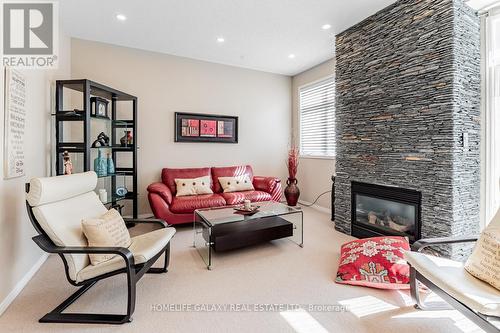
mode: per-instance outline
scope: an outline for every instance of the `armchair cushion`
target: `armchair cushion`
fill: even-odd
[[[120,214],[115,209],[111,209],[101,216],[97,218],[85,219],[82,222],[82,228],[88,242],[88,246],[95,247],[123,247],[128,248],[131,244],[131,239],[124,221]],[[88,254],[92,265],[95,265],[108,260],[116,255],[111,254]]]
[[[463,264],[459,262],[444,258],[428,255],[421,253],[409,251],[405,253],[405,258],[411,266],[431,282],[451,296],[475,311],[485,315],[494,316],[500,316],[500,291],[485,283],[471,275],[465,270]]]
[[[55,245],[60,246],[87,246],[87,240],[84,235],[82,230],[81,223],[83,219],[99,217],[108,211],[100,201],[95,192],[91,191],[90,192],[64,200],[33,207],[33,213],[42,228]],[[76,280],[76,273],[85,267],[90,264],[88,255],[66,254],[65,256],[68,266],[68,274],[72,280]]]
[[[500,227],[488,226],[481,234],[477,242],[471,255],[468,259],[464,266],[465,270],[477,278],[491,285],[500,291],[500,268],[499,270],[500,262]]]
[[[193,213],[197,209],[226,206],[226,203],[223,197],[217,194],[210,194],[206,195],[188,196],[179,197],[175,197],[169,209],[174,213],[178,214],[187,213]]]
[[[87,172],[56,177],[33,178],[30,182],[30,190],[26,197],[28,203],[32,206],[38,206],[71,198],[94,190],[97,183],[97,176],[95,172]]]
[[[240,204],[244,202],[244,200],[249,200],[252,202],[272,201],[272,197],[269,193],[260,191],[243,191],[241,192],[223,193],[219,194],[226,200],[227,205],[236,205]]]
[[[161,196],[166,203],[170,205],[171,204],[173,195],[169,187],[163,183],[158,182],[156,183],[150,184],[147,189],[147,191],[151,193],[155,193]]]
[[[140,235],[132,238],[129,250],[133,253],[135,264],[139,264],[144,263],[153,257],[161,251],[171,239],[174,235],[176,231],[174,228],[163,228]],[[76,282],[81,282],[103,274],[117,270],[125,267],[125,263],[122,257],[116,256],[111,259],[100,263],[96,265],[88,265],[77,273]]]

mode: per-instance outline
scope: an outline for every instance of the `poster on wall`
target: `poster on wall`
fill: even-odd
[[[184,113],[179,113],[175,112],[175,142],[208,142],[231,143],[238,143],[238,117],[230,116],[224,116],[204,114]]]
[[[16,70],[6,68],[5,73],[5,82],[4,131],[4,178],[7,179],[24,176],[25,172],[24,140],[25,136],[25,129],[26,111],[25,107],[26,97],[26,80],[23,74]]]

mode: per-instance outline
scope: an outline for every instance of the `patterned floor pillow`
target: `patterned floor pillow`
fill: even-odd
[[[409,266],[404,259],[403,253],[410,250],[410,246],[406,238],[402,237],[376,237],[352,241],[342,245],[340,262],[335,282],[343,284],[357,285],[362,286],[384,289],[409,289]]]

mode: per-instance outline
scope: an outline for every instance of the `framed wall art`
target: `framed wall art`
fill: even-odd
[[[230,116],[213,115],[189,113],[183,113],[175,112],[175,142],[201,142],[238,143],[238,117]]]

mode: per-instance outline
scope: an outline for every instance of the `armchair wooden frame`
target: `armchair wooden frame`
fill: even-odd
[[[411,296],[415,304],[415,308],[423,310],[440,310],[454,308],[460,312],[486,332],[490,333],[498,333],[499,329],[489,320],[493,318],[498,319],[497,317],[486,316],[476,312],[463,303],[453,297],[434,284],[414,268],[410,266],[410,290]],[[453,238],[448,238],[422,239],[412,244],[412,250],[418,252],[422,252],[425,248],[438,245],[447,245],[452,244],[476,242],[479,237],[469,237]],[[449,306],[444,305],[427,305],[422,302],[418,290],[418,281],[421,282],[449,304]]]
[[[31,239],[45,252],[59,255],[63,261],[67,280],[74,286],[81,287],[58,306],[39,320],[39,322],[46,323],[75,323],[98,324],[121,324],[132,321],[132,315],[135,309],[136,293],[136,285],[145,273],[159,274],[160,273],[166,273],[169,265],[170,253],[170,242],[157,254],[145,263],[135,264],[133,254],[129,249],[122,247],[66,247],[56,246],[41,227],[33,213],[32,207],[26,202],[28,215],[34,227],[39,234]],[[126,314],[71,313],[61,313],[68,307],[99,281],[123,273],[127,274],[127,309]],[[65,254],[115,254],[121,256],[125,262],[125,267],[78,283],[70,278]],[[151,224],[152,223],[160,225],[165,228],[170,226],[164,221],[157,219],[125,219],[125,223],[134,223],[138,224],[145,223]],[[151,267],[159,258],[163,254],[165,254],[163,267]],[[26,184],[26,192],[29,192],[29,184]]]

